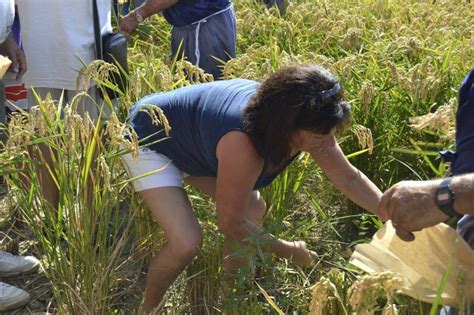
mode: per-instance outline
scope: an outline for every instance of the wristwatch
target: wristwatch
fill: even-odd
[[[142,23],[144,21],[144,17],[141,15],[140,10],[138,7],[136,10],[134,10],[135,15],[136,19],[136,20],[138,23]]]
[[[452,177],[448,177],[442,181],[436,190],[435,195],[435,203],[440,210],[447,215],[451,217],[459,216],[460,214],[454,210],[453,206],[455,199],[455,195],[451,188]]]

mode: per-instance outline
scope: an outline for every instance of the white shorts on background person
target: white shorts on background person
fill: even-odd
[[[190,176],[183,172],[176,167],[169,158],[152,150],[147,148],[144,148],[139,150],[137,159],[134,159],[131,154],[127,154],[122,157],[123,160],[128,173],[131,178],[137,177],[154,171],[155,173],[140,178],[133,181],[134,189],[138,192],[154,188],[167,187],[183,187],[183,178]]]

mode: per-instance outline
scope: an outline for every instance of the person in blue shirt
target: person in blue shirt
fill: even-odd
[[[127,35],[132,33],[144,19],[160,12],[173,27],[171,37],[171,45],[172,55],[180,58],[183,56],[196,66],[213,75],[214,79],[219,79],[222,75],[223,63],[236,56],[236,23],[235,14],[231,0],[149,0],[120,19],[120,31]]]
[[[129,120],[143,146],[135,160],[130,154],[124,156],[125,167],[134,179],[134,186],[164,232],[167,241],[150,262],[147,277],[147,285],[143,307],[145,311],[150,311],[159,304],[165,293],[176,278],[198,252],[202,239],[199,224],[183,186],[183,181],[206,193],[216,200],[217,224],[226,239],[223,251],[223,268],[231,274],[243,263],[243,257],[234,253],[235,246],[251,246],[250,239],[256,239],[263,249],[283,258],[287,258],[300,265],[309,266],[317,255],[308,249],[303,241],[285,241],[263,231],[261,223],[267,209],[258,189],[267,186],[301,152],[309,152],[322,170],[338,189],[360,206],[375,214],[382,193],[364,174],[350,164],[335,139],[335,133],[349,123],[351,115],[350,105],[344,101],[340,85],[333,75],[323,68],[315,65],[294,65],[282,69],[272,74],[261,83],[243,79],[224,80],[184,87],[170,92],[149,95],[138,101],[131,111]],[[165,114],[171,128],[168,136],[149,112],[158,108]]]

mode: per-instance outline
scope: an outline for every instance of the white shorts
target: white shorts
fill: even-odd
[[[149,189],[163,187],[183,187],[183,178],[189,176],[176,167],[169,158],[164,155],[157,153],[150,149],[145,148],[139,150],[138,158],[136,160],[129,154],[122,156],[125,166],[130,177],[133,178],[141,176],[145,174],[153,172],[152,174],[136,179],[133,182],[134,187],[137,192]]]

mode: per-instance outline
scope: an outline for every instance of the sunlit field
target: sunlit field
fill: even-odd
[[[170,27],[162,17],[157,16],[142,25],[129,41],[129,87],[118,100],[118,111],[108,119],[95,124],[76,115],[74,102],[62,115],[47,98],[32,113],[14,116],[8,126],[9,140],[0,155],[1,172],[9,186],[9,193],[3,188],[1,249],[23,254],[33,254],[42,260],[42,273],[8,281],[32,293],[32,302],[17,312],[56,312],[60,314],[84,314],[137,313],[143,295],[146,267],[153,253],[163,242],[162,233],[133,191],[119,157],[126,152],[136,152],[138,144],[133,134],[126,138],[128,109],[144,95],[211,80],[209,76],[187,62],[170,56]],[[352,126],[337,139],[350,160],[383,190],[401,180],[441,177],[449,172],[436,153],[454,146],[454,121],[458,89],[462,79],[474,65],[474,5],[468,1],[315,1],[290,1],[285,17],[256,1],[234,0],[238,20],[237,57],[224,65],[225,78],[246,78],[259,80],[283,66],[296,63],[317,63],[337,74],[353,112]],[[389,314],[429,314],[435,307],[392,292],[389,281],[397,281],[383,275],[361,282],[355,282],[363,273],[347,262],[356,244],[367,242],[382,223],[374,216],[357,207],[334,189],[309,156],[302,155],[262,193],[268,205],[264,226],[267,231],[281,238],[292,240],[303,239],[319,256],[317,263],[308,268],[297,267],[289,261],[277,259],[258,250],[256,255],[248,255],[248,262],[235,279],[228,279],[221,269],[221,246],[224,238],[218,231],[213,202],[197,191],[187,188],[203,231],[204,243],[200,254],[178,279],[164,301],[165,311],[174,314],[307,314],[312,310],[316,314],[370,314],[377,311]],[[42,197],[37,165],[45,160],[44,152],[33,149],[38,144],[51,149],[55,184],[60,190],[57,212]],[[108,86],[106,65],[96,61],[81,74]],[[166,127],[166,118],[153,111],[156,119]],[[34,174],[26,181],[24,174]],[[113,106],[108,99],[105,107]]]

